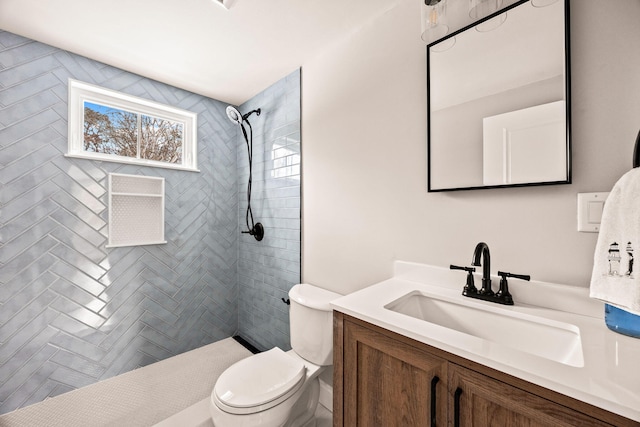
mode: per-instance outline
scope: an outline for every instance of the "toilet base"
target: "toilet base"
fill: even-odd
[[[292,409],[288,419],[284,426],[285,427],[315,427],[315,413],[319,399],[319,391],[320,389],[319,380],[316,376],[308,384]]]

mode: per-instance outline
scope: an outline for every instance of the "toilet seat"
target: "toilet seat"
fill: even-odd
[[[298,390],[305,381],[306,367],[302,361],[288,355],[280,349],[276,347],[268,351],[251,356],[236,363],[223,372],[216,382],[212,395],[215,404],[223,411],[234,414],[249,414],[266,410],[273,407],[286,400]]]

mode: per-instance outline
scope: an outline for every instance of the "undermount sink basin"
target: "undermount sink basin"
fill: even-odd
[[[507,347],[574,367],[584,367],[584,362],[579,328],[574,325],[505,309],[501,307],[484,307],[474,303],[466,304],[424,294],[418,291],[414,291],[386,305],[386,309],[466,334]]]

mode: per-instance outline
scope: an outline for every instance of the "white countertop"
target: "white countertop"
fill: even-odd
[[[509,279],[509,286],[515,302],[513,307],[462,297],[461,292],[465,282],[465,273],[444,268],[397,261],[393,278],[373,285],[335,300],[332,305],[335,310],[503,372],[640,422],[640,340],[610,331],[604,323],[604,304],[588,298],[588,289],[533,281],[525,282],[515,279]],[[384,308],[388,304],[413,291],[445,297],[463,303],[477,304],[572,324],[579,327],[585,366],[576,367],[515,350]],[[491,277],[495,291],[499,282],[498,277]],[[476,275],[476,284],[480,283],[480,277]],[[484,341],[483,345],[478,345],[478,341]]]

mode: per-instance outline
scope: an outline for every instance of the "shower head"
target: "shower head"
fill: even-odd
[[[228,106],[226,109],[226,113],[229,119],[236,124],[241,124],[243,120],[242,116],[238,110],[232,106]]]
[[[235,108],[230,105],[227,108],[227,116],[233,123],[238,124],[236,125],[242,124],[242,114]]]
[[[226,113],[229,119],[234,123],[240,125],[252,114],[255,113],[259,116],[261,113],[261,109],[252,110],[244,115],[241,114],[238,109],[232,106],[228,106],[226,109]]]

